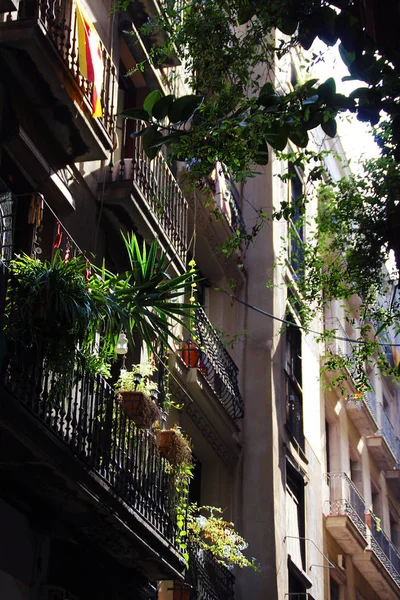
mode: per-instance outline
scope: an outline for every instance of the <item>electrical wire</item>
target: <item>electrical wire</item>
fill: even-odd
[[[225,290],[219,289],[217,291],[221,292],[225,294],[231,298],[231,300],[235,301],[263,315],[278,321],[284,324],[295,327],[299,329],[303,330],[307,333],[311,333],[317,335],[321,335],[321,332],[316,331],[303,326],[291,321],[278,317],[277,316],[238,298],[232,294]],[[355,344],[362,345],[366,344],[367,342],[358,339],[356,340],[351,338],[333,335],[332,339],[343,341],[347,341]],[[400,347],[400,342],[399,344],[393,343],[389,343],[377,342],[378,345],[384,347],[388,346],[395,347]]]

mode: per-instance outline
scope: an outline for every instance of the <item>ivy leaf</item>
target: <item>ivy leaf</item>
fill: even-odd
[[[154,90],[148,94],[145,99],[143,103],[143,107],[146,112],[150,115],[152,114],[152,110],[155,104],[163,97],[162,93],[158,90]]]
[[[159,99],[154,105],[152,109],[152,114],[155,119],[160,120],[164,119],[167,115],[169,110],[175,99],[173,95],[169,95]]]
[[[187,121],[192,115],[195,110],[202,101],[202,97],[194,95],[186,95],[174,101],[170,107],[167,114],[169,119],[172,123],[175,123],[183,121]]]
[[[130,108],[132,109],[127,109],[123,110],[120,114],[123,118],[130,119],[145,121],[147,122],[149,119],[149,114],[144,110],[140,108]]]
[[[331,118],[321,124],[321,127],[325,134],[332,138],[336,136],[337,130],[337,124],[335,118]]]

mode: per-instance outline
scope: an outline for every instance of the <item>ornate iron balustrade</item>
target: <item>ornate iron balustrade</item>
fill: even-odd
[[[156,530],[173,545],[175,540],[175,528],[168,507],[168,501],[170,481],[165,468],[165,459],[160,457],[155,438],[151,432],[137,428],[125,415],[114,391],[101,376],[92,376],[76,366],[67,378],[62,380],[57,379],[57,375],[49,370],[38,352],[8,344],[8,359],[0,382],[53,435],[60,440],[91,469],[104,479],[116,493]]]
[[[396,438],[394,428],[387,414],[386,413],[382,404],[378,404],[379,411],[379,415],[378,419],[380,427],[377,434],[383,437],[387,443],[391,451],[396,458],[398,458],[396,452]]]
[[[376,422],[377,418],[377,401],[375,391],[371,391],[365,392],[363,396],[363,402],[367,407],[372,416],[373,416]]]
[[[66,67],[78,85],[83,95],[91,106],[93,84],[81,75],[79,68],[79,59],[75,3],[71,0],[38,0],[34,2],[20,2],[18,13],[10,12],[7,18],[8,21],[17,20],[21,21],[32,19],[40,20],[58,52]],[[100,45],[103,64],[103,83],[100,94],[103,116],[99,118],[112,141],[115,129],[114,106],[114,99],[117,88],[117,82],[116,69],[109,54],[100,39]]]
[[[364,499],[350,478],[344,472],[335,472],[331,473],[327,473],[327,482],[329,486],[330,493],[329,510],[329,516],[347,515],[363,536],[366,538],[366,520],[365,516],[366,508]]]
[[[163,155],[159,153],[152,161],[148,158],[143,148],[143,137],[135,137],[132,141],[133,147],[132,158],[122,158],[111,172],[111,180],[133,180],[141,191],[148,206],[170,241],[171,245],[184,264],[186,264],[187,246],[188,204],[176,180]],[[133,134],[137,133],[145,127],[137,121],[129,121],[129,131],[126,130],[128,126],[125,120],[122,147],[125,148],[128,133]]]
[[[371,546],[376,555],[399,587],[400,587],[400,554],[384,532],[379,526],[375,516],[372,513],[368,515],[369,526],[371,533]]]
[[[211,553],[198,549],[193,545],[189,545],[189,568],[186,575],[186,582],[190,584],[192,588],[190,595],[190,600],[234,600],[234,585],[235,579],[233,574],[225,567],[217,562],[213,557]]]
[[[200,306],[196,311],[195,333],[200,350],[200,369],[212,389],[233,420],[240,420],[244,415],[244,407],[238,384],[238,368],[225,348],[217,332],[212,325],[203,309]]]

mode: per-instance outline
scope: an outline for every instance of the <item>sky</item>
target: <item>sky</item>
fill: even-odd
[[[356,165],[359,161],[374,157],[378,155],[378,149],[372,138],[370,125],[365,123],[360,123],[355,116],[348,113],[343,113],[337,118],[338,124],[338,132],[347,156],[351,161],[353,169],[357,170]],[[338,49],[338,44],[332,48],[328,48],[321,42],[317,39],[310,50],[314,52],[320,53],[323,58],[313,69],[315,76],[319,78],[321,82],[325,81],[328,77],[332,77],[336,80],[337,92],[349,95],[348,94],[353,90],[366,84],[359,81],[342,82],[342,78],[349,74],[347,69],[340,57]]]

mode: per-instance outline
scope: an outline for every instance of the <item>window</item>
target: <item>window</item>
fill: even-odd
[[[340,587],[338,583],[331,577],[330,580],[330,600],[340,600]]]
[[[291,462],[287,461],[286,464],[286,534],[287,552],[291,562],[301,571],[305,571],[305,518],[304,495],[304,479]]]
[[[294,272],[299,276],[304,274],[304,251],[303,247],[304,235],[303,202],[302,204],[303,186],[301,178],[297,170],[292,165],[289,167],[290,181],[290,204],[292,212],[289,221],[288,231],[289,237],[289,262]]]
[[[302,390],[302,370],[301,347],[301,331],[296,325],[289,325],[286,331],[286,358],[285,362],[286,384],[286,424],[291,434],[303,451],[304,447],[303,418],[302,405],[303,407]],[[292,322],[294,317],[288,312],[285,319]]]

